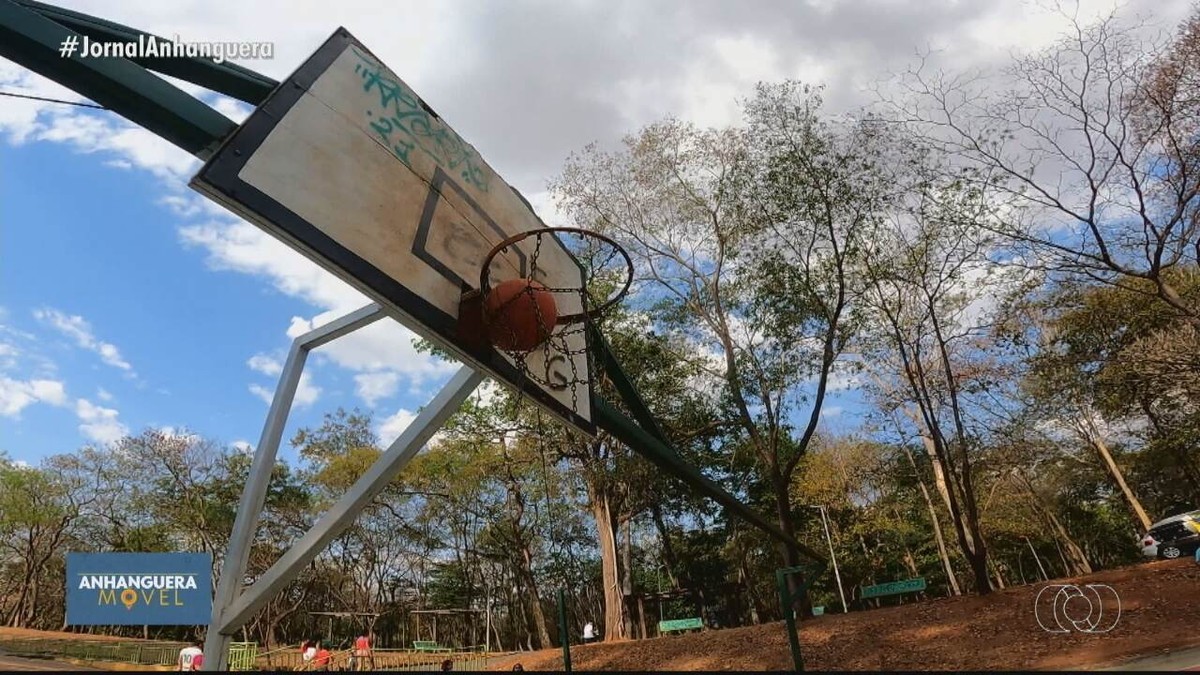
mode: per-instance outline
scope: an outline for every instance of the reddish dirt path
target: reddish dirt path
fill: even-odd
[[[1057,583],[1097,583],[1110,585],[1121,598],[1121,615],[1116,627],[1106,634],[1048,634],[1034,617],[1035,598],[1046,583],[1007,589],[984,597],[943,598],[920,603],[841,615],[830,615],[805,622],[800,635],[807,670],[1064,670],[1096,668],[1129,658],[1200,645],[1200,567],[1189,559],[1142,564]],[[572,648],[572,667],[581,670],[630,670],[653,671],[702,670],[792,670],[792,665],[782,622],[762,626],[722,630],[635,642],[599,644]],[[546,650],[499,659],[491,669],[508,670],[518,661],[528,670],[562,670],[561,650]]]
[[[57,631],[47,631],[6,627],[0,627],[0,639],[59,639],[89,641],[105,641],[142,642],[140,638],[121,637]]]

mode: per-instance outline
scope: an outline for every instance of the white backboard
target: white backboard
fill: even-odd
[[[506,237],[545,226],[524,199],[500,177],[406,85],[345,30],[340,28],[292,77],[284,81],[208,161],[191,183],[194,188],[254,223],[390,309],[412,330],[523,393],[565,422],[589,434],[595,434],[585,332],[567,332],[567,352],[558,352],[553,341],[528,355],[527,364],[543,380],[567,386],[546,386],[526,377],[507,354],[493,349],[474,350],[457,336],[458,307],[464,290],[477,289],[483,260],[489,250]],[[537,259],[538,277],[550,287],[580,287],[583,270],[557,241],[545,236]],[[492,265],[493,282],[525,275],[531,237]],[[560,314],[580,312],[579,299],[557,294]]]

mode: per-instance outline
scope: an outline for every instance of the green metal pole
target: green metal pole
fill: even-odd
[[[558,589],[558,607],[560,638],[562,644],[564,664],[564,672],[572,672],[570,650],[570,640],[567,621],[565,593],[564,589]]]
[[[795,618],[794,602],[795,598],[789,589],[787,578],[789,574],[798,568],[776,570],[777,587],[789,641],[789,646],[796,672],[804,672],[804,667]]]

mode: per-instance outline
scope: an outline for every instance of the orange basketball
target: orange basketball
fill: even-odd
[[[500,349],[515,351],[531,351],[550,337],[556,325],[558,316],[553,294],[537,281],[521,278],[503,282],[492,288],[485,301],[489,339]]]

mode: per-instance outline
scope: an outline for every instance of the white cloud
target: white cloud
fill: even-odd
[[[355,376],[356,392],[368,406],[373,406],[380,400],[394,395],[399,388],[400,374],[394,371],[379,371],[359,374]]]
[[[405,409],[401,408],[397,412],[383,420],[378,426],[377,434],[382,442],[386,445],[393,443],[415,418],[416,414]]]
[[[6,377],[0,377],[0,416],[17,418],[23,410],[30,405],[40,402],[58,406],[66,405],[66,395],[64,383],[60,381],[39,379],[24,381],[11,379]]]
[[[313,384],[309,371],[303,371],[300,377],[293,403],[296,407],[308,407],[317,401],[322,392],[321,388]],[[282,365],[278,360],[263,354],[257,354],[248,360],[247,364],[250,368],[267,376],[278,377],[282,372]],[[251,384],[248,391],[263,400],[269,405],[273,400],[275,391],[259,384]]]
[[[79,431],[83,436],[91,441],[107,445],[117,441],[129,433],[129,429],[118,420],[119,412],[114,409],[98,406],[83,398],[76,400],[76,414],[80,421]]]
[[[10,370],[15,368],[17,364],[16,358],[20,352],[14,345],[8,343],[0,342],[0,370]]]
[[[48,324],[76,342],[78,346],[98,354],[104,363],[128,372],[132,372],[132,367],[121,355],[119,350],[115,345],[97,339],[93,333],[90,324],[80,315],[68,315],[56,309],[46,308],[34,310],[34,315],[38,320]]]
[[[457,369],[457,364],[417,351],[413,333],[394,321],[383,319],[318,348],[315,352],[326,356],[337,365],[356,372],[392,371],[407,380],[414,390],[433,381],[442,379]],[[326,311],[310,320],[294,317],[286,334],[293,339],[343,315],[344,311]]]
[[[268,356],[259,354],[252,357],[248,360],[247,364],[251,369],[269,376],[279,376],[282,372],[282,364],[278,361]]]
[[[110,402],[115,399],[112,394],[102,387],[97,389],[97,397],[102,401],[106,402]]]
[[[254,445],[245,440],[236,440],[231,445],[240,452],[244,454],[252,454],[255,450]]]
[[[210,222],[179,228],[180,236],[185,245],[202,247],[209,253],[206,262],[212,270],[233,271],[266,277],[276,289],[285,294],[342,314],[369,303],[365,296],[257,227],[244,222],[230,223]]]

